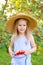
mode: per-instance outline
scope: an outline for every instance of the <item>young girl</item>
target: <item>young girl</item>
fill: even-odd
[[[31,53],[35,52],[36,51],[36,45],[33,37],[31,32],[37,26],[37,23],[36,20],[34,18],[27,14],[24,13],[19,13],[10,18],[11,19],[6,22],[6,26],[7,26],[7,28],[9,31],[12,32],[11,42],[9,47],[9,53],[11,57],[12,58],[11,65],[32,65],[32,63],[31,63]],[[14,48],[12,49],[12,48]],[[14,50],[13,50],[14,49]]]

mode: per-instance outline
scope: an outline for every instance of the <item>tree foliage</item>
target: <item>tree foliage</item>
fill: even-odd
[[[5,46],[8,51],[9,42],[10,44],[10,39],[12,34],[10,32],[9,34],[7,30],[6,29],[5,24],[7,20],[8,20],[10,16],[14,15],[19,12],[24,12],[31,15],[35,18],[36,18],[38,24],[37,28],[33,31],[33,36],[34,34],[35,41],[39,49],[39,45],[41,47],[43,47],[43,1],[41,0],[15,0],[17,1],[13,0],[5,0],[5,4],[2,4],[2,8],[0,10],[0,48],[3,48]]]

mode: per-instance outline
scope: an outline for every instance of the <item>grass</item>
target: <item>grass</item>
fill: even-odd
[[[10,63],[11,59],[9,54],[7,53],[5,48],[1,49],[0,50],[0,65],[10,65]]]
[[[6,48],[2,48],[1,50],[0,48],[0,65],[10,65],[11,59],[10,55],[6,52]],[[32,65],[43,65],[43,54],[42,53],[38,54],[34,53],[33,55],[32,53]]]
[[[35,54],[37,55],[33,54],[32,57],[32,64],[35,65],[43,65],[43,54],[37,54],[39,55]]]

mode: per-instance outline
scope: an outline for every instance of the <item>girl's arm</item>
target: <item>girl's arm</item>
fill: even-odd
[[[13,42],[14,44],[14,35],[12,35],[11,40],[11,42],[8,49],[9,51],[10,56],[13,57],[13,53],[14,54],[12,50],[12,49],[14,45]]]
[[[28,55],[36,51],[36,45],[34,39],[32,35],[31,34],[29,39],[31,44],[31,46],[32,48],[28,50],[26,50],[24,54],[27,55]]]
[[[32,53],[36,51],[36,46],[33,36],[31,34],[30,39],[31,47],[32,47],[30,51],[30,53]]]

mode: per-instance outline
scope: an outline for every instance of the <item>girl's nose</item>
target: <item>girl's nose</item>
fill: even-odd
[[[20,27],[25,27],[23,25]]]

